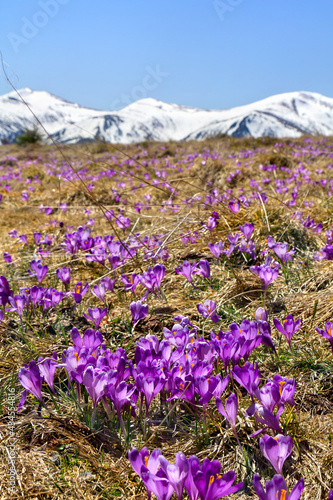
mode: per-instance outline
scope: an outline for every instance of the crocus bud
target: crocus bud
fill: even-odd
[[[268,313],[267,310],[261,307],[260,307],[256,310],[255,315],[255,317],[257,321],[267,321],[268,317]]]

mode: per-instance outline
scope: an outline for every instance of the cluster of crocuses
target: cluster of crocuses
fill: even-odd
[[[242,253],[251,259],[255,259],[255,252],[256,246],[254,242],[251,237],[254,229],[253,223],[247,223],[242,226],[239,226],[241,233],[236,233],[233,235],[230,233],[227,237],[229,243],[226,247],[224,242],[220,241],[214,244],[210,242],[208,245],[211,252],[216,259],[220,261],[221,255],[225,256],[229,259],[234,251],[238,249]]]
[[[278,473],[266,486],[269,491],[275,485],[287,490],[281,478],[284,461],[291,454],[293,446],[291,438],[283,435],[280,421],[286,406],[295,407],[294,395],[297,381],[277,375],[262,385],[262,377],[258,365],[248,362],[249,355],[260,344],[274,348],[270,334],[270,328],[265,310],[261,308],[256,312],[256,320],[245,320],[239,325],[232,323],[228,332],[211,333],[211,340],[199,339],[197,330],[187,317],[176,316],[177,322],[171,330],[163,328],[164,339],[160,342],[154,334],[138,339],[133,361],[128,358],[125,349],[119,348],[113,353],[104,345],[101,333],[92,329],[86,330],[82,336],[75,327],[71,333],[73,345],[64,350],[60,360],[55,352],[51,358],[41,358],[26,365],[19,371],[19,379],[25,390],[20,401],[19,408],[23,407],[28,391],[45,407],[47,392],[42,392],[43,381],[55,396],[60,388],[55,378],[56,370],[64,368],[71,386],[76,394],[78,404],[84,405],[83,391],[88,392],[92,402],[91,425],[93,427],[100,402],[108,418],[113,419],[116,414],[123,433],[127,433],[124,417],[149,418],[149,411],[154,399],[159,396],[161,407],[170,412],[170,404],[179,404],[182,400],[198,411],[202,411],[204,423],[207,404],[214,399],[218,410],[229,424],[240,444],[237,432],[238,398],[234,392],[222,402],[222,396],[226,391],[232,378],[239,386],[238,392],[244,390],[249,394],[250,404],[245,413],[246,417],[254,417],[260,428],[251,435],[255,437],[269,430],[275,437],[265,434],[259,443],[263,454]],[[180,499],[185,488],[187,474],[183,474],[183,482],[178,484],[178,491],[173,481],[186,470],[171,468],[175,474],[167,475],[161,463],[161,471],[135,469],[141,476],[148,490],[160,498],[170,498],[174,490]],[[221,498],[221,491],[230,494],[235,476],[231,473],[220,481],[219,470],[204,483],[202,474],[211,467],[207,461],[195,471],[192,478],[193,498]],[[139,301],[130,305],[134,322],[144,318],[148,311],[146,306]],[[259,479],[254,477],[254,486],[260,498],[265,498]],[[295,321],[289,329],[286,320],[283,329],[296,331],[300,325]],[[225,370],[224,377],[215,370],[219,367]],[[293,492],[301,492],[301,482]],[[217,481],[214,488],[210,489],[213,480]]]
[[[333,260],[333,244],[332,246],[333,240],[333,231],[331,230],[326,232],[326,243],[325,247],[316,252],[315,253],[313,257],[314,260]]]
[[[217,460],[210,461],[207,457],[201,464],[197,456],[191,456],[187,459],[183,452],[177,452],[174,463],[170,463],[162,454],[161,449],[154,449],[150,455],[148,448],[144,447],[139,451],[135,448],[129,451],[128,457],[132,467],[142,480],[147,492],[148,500],[150,500],[153,493],[158,500],[169,500],[175,493],[177,500],[182,500],[185,492],[190,500],[216,500],[240,491],[244,486],[243,482],[234,485],[236,475],[232,470],[221,475],[221,463]],[[253,477],[254,488],[260,500],[299,500],[304,488],[304,480],[300,479],[289,493],[287,486],[281,471],[268,481],[264,489],[257,474]],[[260,445],[262,451],[266,458],[273,462],[277,470],[281,470],[286,457],[290,455],[292,450],[292,444],[290,439],[279,436],[275,439],[268,436],[266,440],[261,440]],[[333,498],[333,489],[328,499]]]
[[[208,243],[209,250],[217,260],[221,260],[221,255],[225,256],[229,259],[234,251],[237,250],[252,260],[256,258],[255,250],[256,246],[251,237],[254,229],[253,223],[249,223],[239,226],[241,233],[229,234],[228,237],[229,246],[225,246],[224,242],[220,241],[216,243]],[[284,269],[287,267],[288,262],[291,262],[295,253],[294,249],[288,250],[288,243],[276,242],[273,237],[269,236],[267,238],[267,249],[262,253],[265,254],[270,249],[274,252],[280,263],[276,262],[269,255],[264,265],[260,266],[251,266],[251,271],[258,275],[263,281],[266,289],[271,282],[276,278],[281,264]]]
[[[145,260],[152,258],[156,262],[157,259],[167,260],[169,256],[167,248],[163,246],[163,239],[165,235],[161,234],[150,237],[140,237],[139,233],[129,235],[127,242],[121,240],[116,242],[114,235],[98,236],[92,237],[89,227],[82,226],[72,233],[66,233],[64,241],[61,245],[65,251],[72,254],[76,254],[81,250],[84,250],[86,259],[90,262],[96,262],[107,268],[106,261],[108,260],[112,269],[115,269],[136,255],[139,249],[142,251]]]
[[[175,463],[170,463],[162,454],[160,449],[156,449],[150,454],[147,448],[143,448],[139,451],[135,448],[128,452],[128,457],[132,467],[142,480],[147,490],[148,499],[150,499],[152,493],[156,496],[157,500],[169,500],[174,493],[178,500],[182,500],[185,491],[190,500],[216,500],[230,494],[237,492],[243,487],[243,483],[233,484],[235,480],[236,475],[233,470],[221,475],[221,463],[217,460],[210,461],[207,457],[201,465],[199,460],[196,456],[192,456],[187,459],[182,451],[176,454]]]
[[[293,405],[293,396],[295,389],[295,381],[276,376],[259,390],[261,376],[258,367],[247,362],[251,353],[260,343],[273,348],[269,324],[265,321],[244,320],[239,327],[235,324],[230,325],[230,331],[224,333],[220,331],[217,337],[213,332],[209,341],[199,337],[196,329],[186,317],[177,316],[178,321],[171,330],[163,328],[164,340],[159,341],[156,336],[149,335],[138,340],[133,361],[128,359],[124,349],[118,349],[113,353],[104,346],[102,337],[99,331],[88,329],[81,337],[76,327],[71,332],[74,345],[63,352],[61,364],[53,360],[39,360],[37,365],[34,361],[20,371],[21,384],[41,401],[41,390],[43,379],[53,392],[55,367],[64,367],[71,382],[75,381],[77,385],[77,395],[80,396],[80,386],[85,387],[92,399],[95,410],[100,400],[107,410],[112,403],[119,417],[121,408],[131,406],[134,416],[137,400],[140,395],[139,415],[141,415],[144,402],[147,416],[153,399],[159,394],[162,401],[184,400],[194,407],[201,405],[204,411],[207,404],[215,397],[221,410],[220,398],[227,387],[231,376],[248,391],[253,403],[248,410],[248,415],[255,415],[257,420],[274,431],[281,432],[279,419],[287,403]],[[140,302],[131,304],[131,311],[135,322],[141,319],[147,314],[147,307]],[[225,374],[223,379],[220,373],[213,375],[215,364],[223,363]],[[40,367],[44,367],[38,378],[38,393],[35,384],[26,381],[35,379]],[[51,362],[52,372],[46,376],[45,369]],[[233,404],[238,406],[236,395],[232,395]],[[242,360],[246,362],[242,368],[239,364]],[[254,403],[254,397],[258,399],[259,403]],[[228,369],[231,361],[233,370]],[[130,377],[133,382],[127,382]],[[33,378],[32,367],[35,373]]]
[[[165,275],[165,266],[162,264],[156,264],[153,268],[153,270],[150,266],[146,272],[145,270],[142,274],[132,273],[128,278],[124,273],[121,277],[124,285],[125,291],[130,291],[136,297],[136,288],[139,283],[143,286],[146,290],[141,300],[146,300],[149,294],[155,295],[156,297],[164,299],[163,294],[161,288],[161,284],[163,279]]]
[[[34,313],[37,307],[40,307],[44,313],[48,309],[56,307],[60,303],[64,296],[64,294],[51,287],[49,288],[37,287],[36,285],[30,288],[28,287],[20,289],[20,294],[13,295],[13,290],[11,290],[8,281],[4,276],[0,276],[0,305],[4,307],[0,314],[0,319],[3,320],[4,316],[5,306],[8,305],[12,307],[7,307],[8,312],[14,312],[18,314],[22,322],[22,316],[25,310],[27,315],[28,314],[30,303]]]
[[[27,317],[31,308],[34,315],[40,309],[43,313],[50,308],[54,308],[67,296],[74,298],[74,311],[77,304],[81,303],[84,296],[90,287],[88,283],[83,284],[81,281],[76,284],[73,292],[68,291],[71,278],[71,271],[69,267],[64,267],[56,269],[56,274],[59,280],[63,282],[66,292],[59,291],[51,287],[45,288],[39,286],[25,287],[20,289],[20,293],[14,296],[7,280],[4,276],[0,276],[0,306],[4,307],[8,304],[12,307],[6,309],[10,312],[16,312],[22,320],[22,316],[25,310]],[[150,267],[141,275],[134,273],[129,277],[122,275],[122,279],[125,291],[131,291],[135,297],[136,286],[140,283],[145,290],[144,294],[141,300],[146,300],[149,294],[152,294],[159,298],[165,300],[161,288],[161,283],[165,275],[165,266],[161,264],[157,264],[151,269]],[[100,280],[98,284],[94,284],[91,288],[91,293],[97,298],[104,303],[105,307],[101,309],[97,307],[93,308],[88,308],[87,314],[83,313],[86,318],[93,323],[94,327],[98,328],[102,320],[108,311],[106,297],[108,291],[114,292],[115,276],[111,279],[107,276]],[[31,268],[30,275],[36,277],[39,283],[43,280],[48,271],[48,266],[44,265],[39,261],[33,260],[30,264]],[[3,309],[0,320],[3,320]]]

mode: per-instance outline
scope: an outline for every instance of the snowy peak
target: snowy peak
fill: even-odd
[[[176,140],[205,139],[221,133],[236,137],[251,136],[255,137],[268,136],[280,138],[285,137],[297,137],[303,134],[333,135],[333,99],[317,93],[303,91],[280,94],[246,105],[224,110],[205,110],[167,103],[151,98],[142,99],[130,104],[119,111],[100,111],[84,107],[64,100],[45,91],[35,91],[25,87],[19,93],[55,140],[66,143],[76,143],[82,141],[90,141],[100,138],[109,142],[126,143],[140,142],[148,139],[161,141]],[[27,128],[33,127],[36,123],[34,117],[14,90],[0,97],[0,141],[7,141],[11,142]]]

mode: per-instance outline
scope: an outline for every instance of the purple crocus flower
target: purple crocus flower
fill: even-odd
[[[103,283],[98,284],[95,284],[92,289],[90,289],[92,294],[94,295],[100,300],[105,303],[105,295],[106,291],[105,287]]]
[[[328,500],[333,500],[333,489],[331,489],[329,493]]]
[[[260,266],[260,268],[258,274],[259,278],[263,280],[265,288],[265,291],[268,287],[270,283],[271,284],[278,276],[279,269],[276,265],[276,267],[266,266]]]
[[[8,297],[8,300],[12,307],[9,311],[14,312],[14,311],[22,318],[24,307],[26,303],[26,299],[25,295],[16,295],[13,297]]]
[[[165,275],[165,266],[162,264],[156,264],[153,268],[152,272],[154,273],[155,277],[155,285],[158,290],[160,290],[161,284],[162,281]]]
[[[63,268],[58,268],[56,271],[57,277],[62,281],[65,286],[65,287],[67,291],[67,287],[70,282],[71,270],[70,268],[62,267]]]
[[[210,250],[214,257],[218,260],[219,260],[220,255],[225,253],[224,244],[224,242],[220,241],[219,242],[214,244],[212,243],[208,243],[209,250]]]
[[[255,317],[257,321],[261,321],[266,322],[268,318],[268,314],[267,310],[261,307],[260,307],[256,310],[255,315]]]
[[[240,208],[240,201],[238,200],[232,200],[234,201],[230,201],[228,205],[229,209],[235,214],[239,212]]]
[[[183,496],[184,483],[188,474],[189,468],[188,462],[183,452],[178,452],[176,455],[175,464],[169,463],[167,459],[161,455],[159,458],[160,460],[161,467],[166,477],[171,485],[174,489],[176,496],[178,500],[182,500]]]
[[[42,403],[43,401],[41,390],[43,378],[35,361],[31,360],[28,367],[28,365],[26,365],[20,369],[18,377],[21,384],[25,390],[22,395],[20,402],[19,401],[18,411],[22,408],[26,400],[27,392],[29,392],[34,396]]]
[[[47,273],[48,269],[48,266],[46,265],[42,265],[42,263],[34,261],[33,260],[30,264],[31,268],[34,272],[37,278],[39,284],[41,283]]]
[[[9,234],[11,238],[14,238],[18,237],[18,233],[16,229],[12,229],[8,234]]]
[[[155,475],[157,472],[160,465],[159,458],[161,454],[161,449],[155,449],[150,455],[148,449],[145,447],[139,451],[135,448],[128,452],[128,457],[132,467],[138,475],[142,478],[142,472],[149,472]],[[150,500],[151,496],[151,490],[147,488],[145,483],[148,495],[148,500]]]
[[[112,402],[117,413],[123,432],[125,431],[124,423],[121,416],[121,411],[124,405],[127,405],[128,403],[133,404],[131,398],[136,388],[131,385],[132,384],[127,384],[124,380],[116,386],[112,383],[108,384],[106,388],[105,392],[107,396]]]
[[[145,396],[146,408],[146,416],[148,416],[149,406],[150,408],[151,403],[154,398],[161,390],[164,387],[165,381],[158,376],[146,376],[141,373],[136,377],[136,385],[139,391]]]
[[[44,292],[44,288],[43,287],[39,287],[35,285],[34,286],[30,288],[30,290],[29,294],[30,300],[33,306],[33,310],[35,311],[35,308],[38,303],[42,300]]]
[[[108,374],[104,371],[97,369],[92,366],[87,366],[84,371],[82,381],[88,392],[93,402],[93,407],[96,408],[100,400],[104,395],[104,391],[108,381]]]
[[[227,237],[230,244],[230,245],[235,246],[237,243],[239,239],[240,235],[239,233],[235,233],[235,235],[232,235],[230,232]]]
[[[120,263],[121,259],[120,255],[110,255],[109,254],[108,259],[111,265],[113,270],[117,269]]]
[[[75,347],[78,350],[85,348],[89,354],[94,352],[103,342],[103,338],[101,334],[98,330],[96,331],[90,328],[85,331],[82,338],[77,328],[74,327],[71,331],[71,337]]]
[[[191,500],[197,500],[199,495],[199,492],[197,487],[194,482],[194,476],[195,478],[197,472],[201,470],[200,462],[198,458],[195,456],[190,456],[188,460],[189,469],[188,472],[187,477],[186,477],[184,486],[187,493],[190,499]]]
[[[5,261],[5,262],[10,263],[12,263],[12,259],[13,260],[11,255],[7,252],[5,252],[3,253],[3,257]]]
[[[187,327],[184,327],[178,324],[175,324],[170,331],[167,327],[163,327],[163,334],[165,338],[170,344],[175,346],[178,347],[184,346],[188,344],[190,337],[190,335]]]
[[[78,384],[82,384],[82,379],[83,373],[87,365],[96,363],[96,358],[89,354],[89,350],[87,348],[77,349],[70,346],[63,354],[63,363],[70,379],[71,380],[75,380]]]
[[[40,243],[41,237],[42,236],[40,232],[34,232],[33,234],[36,245],[38,245]]]
[[[250,239],[254,229],[254,224],[252,223],[247,223],[243,225],[245,226],[241,226],[240,224],[239,228],[243,234],[246,240],[248,240]]]
[[[27,245],[27,236],[23,234],[19,236],[20,241],[21,241],[25,244],[23,245]]]
[[[295,254],[295,250],[290,250],[288,253],[288,244],[286,243],[277,242],[272,246],[271,247],[284,266],[286,265],[288,261],[292,262],[293,258],[293,254]]]
[[[197,269],[196,273],[201,274],[205,279],[209,280],[210,276],[210,265],[208,261],[206,260],[200,260],[198,264],[199,269]]]
[[[238,402],[236,394],[233,393],[226,399],[225,404],[225,408],[223,405],[220,399],[216,397],[216,405],[218,410],[226,419],[229,423],[233,430],[236,436],[237,436],[236,427],[236,423],[238,408]]]
[[[327,322],[325,325],[325,329],[324,330],[317,328],[316,329],[319,334],[323,337],[329,340],[332,350],[333,353],[333,341],[332,328],[333,326],[331,322]]]
[[[248,254],[251,259],[254,259],[255,257],[255,250],[256,246],[252,239],[246,241],[243,237],[240,242],[239,247],[240,252]]]
[[[197,309],[200,314],[205,318],[209,318],[213,321],[211,322],[217,323],[220,321],[221,317],[217,315],[216,310],[216,304],[214,301],[210,300],[206,300],[203,304],[197,304]]]
[[[58,365],[57,358],[57,354],[55,351],[52,356],[52,358],[39,358],[38,361],[39,370],[45,381],[52,391],[54,393],[55,393],[54,386],[54,381],[55,371]]]
[[[255,367],[250,362],[246,362],[244,366],[240,367],[239,366],[235,366],[232,372],[233,377],[241,386],[245,388],[250,395],[253,401],[254,394],[257,389],[261,379],[261,374],[258,367],[257,362]]]
[[[127,276],[123,274],[121,277],[122,280],[125,286],[125,291],[131,291],[135,297],[135,290],[137,286],[140,281],[139,277],[136,273],[132,273],[130,277],[127,277]]]
[[[107,308],[106,307],[102,309],[101,309],[97,307],[93,309],[89,308],[88,309],[88,314],[83,313],[83,314],[88,320],[92,322],[95,327],[98,328],[103,318],[106,316],[107,312]]]
[[[293,317],[290,313],[285,319],[283,323],[283,327],[282,325],[275,317],[273,320],[274,324],[278,331],[283,334],[286,338],[288,342],[290,350],[292,351],[291,345],[291,341],[293,334],[301,328],[302,328],[302,321],[303,320],[299,319],[295,321]]]
[[[13,292],[10,288],[9,284],[7,280],[4,276],[0,276],[0,306],[5,306],[9,301],[9,297],[12,296]]]
[[[278,434],[281,434],[282,432],[279,422],[279,418],[278,415],[274,415],[270,410],[259,405],[254,404],[250,406],[250,408],[245,412],[245,416],[250,416],[254,414],[256,421],[264,425],[264,428],[258,430],[251,434],[251,438],[257,436],[263,432],[268,428],[272,429],[274,431]]]
[[[84,295],[85,295],[89,288],[89,284],[87,283],[83,286],[82,282],[80,280],[76,285],[74,290],[75,290],[71,295],[73,296],[75,303],[76,304],[82,303],[81,302]]]
[[[277,473],[282,475],[283,464],[288,456],[292,453],[293,445],[292,439],[290,436],[286,436],[279,434],[274,438],[266,434],[261,438],[259,442],[261,451],[263,455],[266,459],[270,461]]]
[[[159,458],[161,454],[161,449],[155,449],[150,455],[148,449],[145,447],[139,451],[135,448],[134,448],[128,452],[128,457],[132,467],[141,478],[141,473],[142,469],[147,470],[154,474],[158,471],[160,465]]]
[[[209,216],[209,217],[207,221],[207,225],[204,225],[204,227],[210,229],[208,230],[212,230],[215,229],[218,225],[219,224],[218,221],[220,218],[219,214],[215,211]]]
[[[222,394],[228,385],[229,381],[229,375],[222,379],[221,375],[219,374],[216,376],[209,376],[211,377],[204,376],[196,378],[195,386],[196,390],[200,397],[199,404],[203,405],[204,410],[209,402],[213,396],[220,398]]]
[[[184,276],[187,280],[189,283],[193,284],[192,281],[192,275],[197,274],[198,270],[197,269],[197,264],[195,264],[191,265],[188,261],[184,261],[181,267],[175,269],[176,274],[180,274]]]
[[[259,276],[259,277],[264,283],[264,302],[265,300],[266,294],[268,287],[278,276],[279,270],[281,266],[276,262],[271,260],[271,256],[268,256],[264,264],[259,266],[251,266],[250,271]]]
[[[170,484],[169,480],[164,477],[164,472],[160,469],[157,474],[153,474],[148,471],[142,471],[142,480],[145,485],[147,490],[151,491],[156,496],[157,500],[169,500],[173,494],[174,490],[173,486]]]
[[[279,410],[282,406],[283,410],[286,403],[287,403],[291,406],[296,406],[296,404],[293,397],[295,393],[296,389],[296,379],[290,379],[283,377],[278,374],[275,374],[271,382],[276,385],[279,391],[280,399],[277,404]]]
[[[106,291],[110,291],[113,292],[114,290],[115,278],[112,279],[108,276],[107,276],[102,279],[101,278],[100,285],[101,283],[104,287]]]
[[[266,493],[261,484],[259,476],[256,473],[253,478],[253,484],[256,492],[260,500],[299,500],[304,488],[304,480],[302,479],[296,484],[289,494],[284,478],[280,475],[275,475],[272,480],[266,482]]]
[[[219,461],[215,460],[211,462],[207,459],[203,463],[202,468],[196,474],[194,478],[194,482],[198,490],[199,494],[201,500],[217,500],[223,497],[239,491],[243,487],[244,483],[241,483],[233,485],[236,475],[234,471],[230,471],[223,475],[220,475],[221,465]]]
[[[156,264],[153,269],[149,267],[147,272],[144,272],[142,276],[140,274],[139,279],[141,283],[147,290],[144,296],[144,300],[148,295],[150,293],[156,294],[155,288],[160,291],[161,282],[165,274],[165,266],[161,264]]]
[[[148,304],[144,304],[140,301],[136,301],[138,302],[132,302],[130,305],[130,309],[134,324],[134,325],[139,321],[147,316],[148,312]]]

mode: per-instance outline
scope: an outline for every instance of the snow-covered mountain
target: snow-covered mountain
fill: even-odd
[[[297,137],[303,134],[313,134],[333,135],[333,99],[312,92],[294,92],[277,95],[251,104],[225,110],[205,110],[170,104],[150,98],[140,100],[118,111],[100,111],[82,107],[77,104],[70,103],[47,92],[23,89],[19,92],[32,110],[37,116],[54,139],[60,142],[72,144],[82,141],[89,141],[99,138],[115,143],[130,143],[143,141],[148,139],[161,141],[176,140],[202,139],[223,133],[235,137],[251,136],[255,137],[268,136],[280,138],[285,137]],[[0,97],[0,141],[6,140],[11,142],[27,128],[32,128],[36,122],[28,108],[24,105],[14,91]]]

